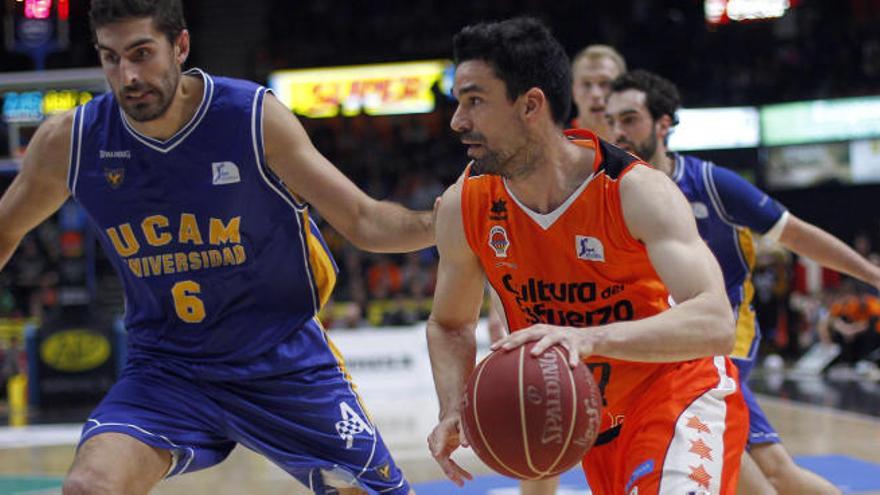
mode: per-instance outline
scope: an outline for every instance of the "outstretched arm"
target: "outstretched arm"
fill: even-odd
[[[461,402],[466,382],[475,365],[476,353],[475,329],[482,301],[484,276],[477,259],[467,244],[462,222],[460,182],[448,188],[441,201],[437,218],[437,239],[440,258],[432,311],[427,324],[427,338],[435,386],[440,406],[439,424],[433,430],[428,440],[432,454],[447,476],[460,486],[465,478],[470,479],[470,475],[449,458],[451,454],[461,444],[459,423]]]
[[[779,239],[780,243],[797,254],[812,259],[821,265],[846,274],[858,279],[880,289],[880,268],[863,257],[853,249],[837,238],[819,227],[804,221],[793,215],[789,214]]]
[[[338,231],[359,248],[377,252],[401,252],[417,250],[434,244],[434,231],[431,211],[416,212],[391,202],[375,200],[362,191],[321,154],[314,146],[296,117],[271,94],[267,94],[264,101],[264,137],[266,158],[269,166],[295,194],[313,206]]]
[[[66,179],[70,152],[70,136],[73,114],[69,112],[48,119],[37,130],[29,144],[23,160],[22,168],[0,200],[0,267],[5,266],[24,236],[60,208],[69,195]]]

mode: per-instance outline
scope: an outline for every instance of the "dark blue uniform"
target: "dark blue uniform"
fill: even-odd
[[[183,77],[202,77],[205,95],[192,120],[165,142],[142,135],[130,126],[112,94],[102,95],[76,110],[73,127],[69,187],[97,228],[100,241],[122,279],[126,298],[125,324],[129,334],[129,361],[120,379],[86,423],[81,442],[100,432],[116,431],[131,435],[150,445],[173,450],[176,462],[170,475],[199,469],[221,462],[238,442],[268,457],[319,494],[324,492],[321,473],[382,493],[408,493],[408,487],[346,377],[343,364],[315,316],[335,284],[336,267],[307,210],[268,167],[263,153],[262,110],[266,89],[250,82],[214,77],[195,69]]]
[[[747,383],[760,339],[760,331],[753,306],[754,288],[751,277],[755,262],[755,250],[752,232],[778,236],[787,213],[783,207],[765,193],[732,171],[692,156],[673,154],[674,168],[671,176],[691,204],[699,232],[719,262],[724,276],[727,294],[736,318],[736,341],[732,358],[739,368],[742,390],[749,407],[750,417],[750,443],[779,442],[778,435],[759,406]]]

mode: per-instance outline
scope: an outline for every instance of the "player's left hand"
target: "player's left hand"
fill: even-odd
[[[511,350],[528,342],[537,341],[530,353],[536,357],[542,354],[545,350],[554,345],[560,345],[568,351],[569,365],[574,369],[581,360],[586,358],[594,353],[594,342],[592,332],[586,329],[542,324],[536,324],[522,330],[516,331],[493,343],[490,347],[493,351],[498,349]]]
[[[459,487],[464,485],[465,480],[472,480],[473,476],[466,470],[456,463],[451,457],[452,453],[460,446],[465,446],[464,437],[461,433],[460,417],[456,415],[442,419],[428,437],[428,444],[430,452],[443,471],[445,475]]]

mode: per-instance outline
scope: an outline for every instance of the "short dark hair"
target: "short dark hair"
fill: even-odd
[[[530,17],[519,17],[498,22],[482,23],[465,27],[453,37],[454,59],[456,66],[468,60],[480,60],[490,64],[496,75],[506,84],[508,98],[512,101],[533,87],[541,89],[549,101],[552,117],[556,123],[564,125],[571,108],[572,77],[569,60],[562,46],[541,21]]]
[[[97,41],[96,33],[97,29],[112,23],[127,19],[148,17],[153,19],[154,26],[167,37],[169,41],[173,44],[179,35],[186,27],[181,0],[92,0],[89,15],[90,24],[93,40]]]
[[[664,115],[669,115],[672,120],[672,127],[679,123],[677,112],[681,105],[681,98],[678,90],[674,83],[656,74],[643,70],[634,70],[618,77],[611,84],[611,92],[622,92],[633,88],[646,94],[646,104],[653,119],[657,120]]]

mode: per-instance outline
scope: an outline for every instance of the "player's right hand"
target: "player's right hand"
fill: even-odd
[[[446,476],[458,486],[463,486],[466,480],[472,480],[473,476],[451,459],[451,455],[459,446],[463,445],[460,427],[460,417],[456,416],[442,419],[433,430],[427,439],[430,452],[443,471]]]

